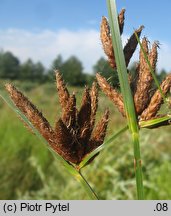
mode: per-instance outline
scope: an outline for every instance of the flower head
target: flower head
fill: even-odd
[[[127,70],[129,74],[128,75],[133,97],[134,101],[135,109],[137,115],[137,119],[140,121],[145,121],[162,117],[158,113],[160,108],[163,103],[163,96],[167,94],[171,86],[171,74],[168,75],[163,81],[160,86],[163,95],[161,93],[159,89],[154,91],[153,86],[153,77],[151,73],[151,69],[150,69],[145,57],[144,52],[148,58],[153,71],[156,72],[156,67],[158,55],[157,50],[158,46],[158,42],[154,42],[151,48],[149,46],[149,42],[145,36],[142,40],[142,45],[143,51],[141,48],[139,56],[139,61],[136,68],[136,75],[134,78],[129,72],[129,70]],[[101,28],[101,40],[104,51],[108,58],[109,63],[113,69],[116,69],[116,65],[114,53],[110,31],[110,28],[107,19],[104,17],[102,17]],[[97,73],[96,77],[99,85],[102,90],[114,103],[123,116],[127,116],[126,115],[124,108],[123,98],[120,92],[116,89],[111,86],[104,77]],[[138,42],[134,33],[130,38],[127,43],[123,50],[127,67],[133,54],[137,46]],[[120,29],[120,33],[122,34],[124,23],[124,16],[125,10],[121,10],[120,14],[118,16],[118,21]],[[135,31],[138,37],[140,37],[143,26]],[[168,120],[165,124],[171,124]]]
[[[95,119],[98,103],[98,92],[96,83],[93,84],[91,89],[85,88],[80,109],[78,110],[76,107],[76,101],[75,94],[70,95],[65,85],[59,72],[56,72],[56,77],[57,89],[59,97],[59,101],[62,108],[62,116],[57,120],[55,124],[55,128],[52,128],[48,121],[38,109],[24,95],[11,84],[6,84],[6,89],[14,103],[20,110],[28,119],[32,124],[47,141],[52,149],[62,156],[65,160],[75,164],[79,164],[87,154],[88,154],[103,143],[106,133],[107,126],[109,117],[109,112],[107,109],[99,122],[95,125]]]

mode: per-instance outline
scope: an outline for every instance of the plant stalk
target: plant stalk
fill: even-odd
[[[117,68],[119,79],[120,84],[121,88],[121,92],[123,96],[124,106],[127,118],[129,128],[131,135],[134,148],[134,164],[136,180],[137,192],[137,198],[140,200],[144,200],[143,185],[142,171],[141,160],[140,148],[139,139],[139,130],[137,118],[135,111],[134,103],[129,83],[128,78],[127,70],[125,62],[121,38],[119,29],[117,12],[115,0],[107,0],[108,11],[109,17],[109,22],[111,30],[112,40]]]
[[[78,176],[77,174],[76,179],[80,182],[84,189],[87,193],[90,199],[93,200],[99,200],[98,196],[97,195],[90,185],[82,174],[81,171],[78,171]]]

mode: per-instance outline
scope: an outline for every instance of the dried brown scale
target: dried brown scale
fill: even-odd
[[[28,119],[33,125],[43,136],[48,142],[49,138],[50,140],[53,133],[54,133],[53,130],[49,124],[49,123],[42,114],[42,113],[38,111],[36,107],[29,101],[27,97],[26,97],[18,90],[12,85],[10,84],[6,84],[5,87],[8,92],[9,92],[10,96],[14,103],[20,110]]]
[[[105,18],[107,17],[102,17],[101,27],[100,32],[100,36],[102,44],[104,51],[108,58],[109,63],[114,70],[116,68],[116,64],[113,47],[112,42],[111,34],[110,31],[110,27],[107,19]],[[138,44],[136,37],[134,32],[132,36],[131,36],[123,50],[125,58],[126,66],[128,65],[132,56],[135,51]],[[124,10],[123,8],[118,17],[119,26],[120,30],[120,34],[122,34],[123,30],[124,22],[125,16],[124,18],[125,8]],[[135,31],[137,34],[139,38],[144,27],[143,26],[139,26],[141,27]]]
[[[112,42],[112,39],[110,33],[110,28],[107,20],[106,17],[103,16],[102,19],[100,32],[100,36],[102,44],[104,51],[108,58],[109,64],[110,64],[112,68],[116,68],[116,64],[114,54]]]
[[[107,109],[104,114],[100,121],[97,124],[93,131],[89,145],[87,147],[86,153],[89,153],[90,152],[102,144],[104,140],[106,132],[109,119],[109,110]]]
[[[63,108],[62,119],[64,123],[65,123],[68,128],[72,129],[74,126],[76,122],[76,99],[74,94],[71,96],[70,96],[69,100],[65,108],[64,110]]]
[[[140,50],[140,61],[138,75],[139,76],[136,84],[136,91],[134,95],[134,102],[137,115],[140,115],[143,111],[148,105],[150,100],[150,95],[149,91],[151,90],[152,82],[153,84],[153,79],[149,66],[146,61],[144,54],[142,50]],[[153,62],[153,66],[155,65],[157,61],[157,55],[153,53],[158,51],[153,47],[149,54],[148,42],[146,38],[143,38],[142,45],[143,48],[148,57],[149,55],[150,57],[150,61]],[[155,61],[155,64],[154,63]]]
[[[152,46],[152,48],[149,54],[149,61],[151,65],[154,72],[155,72],[157,62],[158,58],[157,48],[159,48],[159,46],[158,42],[154,42]]]
[[[154,117],[155,117],[163,102],[163,98],[159,90],[157,90],[152,97],[150,102],[148,106],[143,112],[141,115],[141,120],[148,120]],[[162,91],[165,96],[169,90],[171,86],[171,73],[170,76],[169,74],[163,82],[162,81],[161,87],[160,85]]]
[[[65,84],[63,81],[61,74],[57,71],[55,71],[56,75],[56,81],[57,89],[59,97],[59,101],[61,105],[62,109],[65,109],[66,107],[70,96]]]
[[[50,143],[52,148],[55,150],[63,157],[67,160],[73,163],[78,163],[80,159],[79,158],[77,154],[76,148],[76,144],[73,142],[73,138],[71,133],[70,133],[68,129],[61,119],[60,118],[56,124],[55,129],[56,127],[56,132],[54,136],[53,141]]]
[[[85,152],[85,148],[89,139],[91,135],[92,130],[91,129],[91,99],[90,92],[88,88],[85,88],[85,89],[82,101],[81,107],[78,113],[77,123],[78,125],[78,132],[79,136],[78,140],[80,144],[81,143],[83,147],[83,152]]]
[[[70,96],[71,103],[71,107],[70,111],[71,115],[70,113],[71,117],[71,122],[70,127],[74,129],[75,127],[76,129],[77,115],[76,100],[75,94],[74,92],[72,96]]]
[[[124,25],[125,15],[125,9],[122,9],[119,15],[118,14],[118,19],[120,31],[120,34],[124,33],[123,32]]]
[[[133,55],[137,47],[138,43],[137,39],[136,38],[135,33],[133,33],[131,37],[129,39],[126,45],[125,46],[123,51],[124,53],[126,66],[128,66],[129,63],[131,58]],[[140,26],[140,28],[134,31],[137,33],[138,37],[140,37],[142,31],[144,27],[145,26]]]
[[[112,42],[112,38],[111,37],[109,24],[107,18],[103,16],[102,18],[101,25],[100,36],[102,44],[104,51],[108,57],[108,60],[112,68],[116,68],[116,64],[114,54]],[[124,25],[124,21],[125,17],[124,18],[125,10],[126,9],[122,9],[119,15],[118,14],[118,19],[120,31],[120,34],[122,34]]]
[[[139,54],[139,66],[137,72],[140,79],[140,76],[143,76],[143,73],[145,73],[149,74],[150,70],[149,72],[149,67],[147,63],[143,52],[141,48]],[[142,46],[144,51],[148,58],[149,53],[149,49],[148,44],[149,42],[145,36],[142,40]]]
[[[95,127],[94,126],[96,113],[98,106],[98,92],[97,83],[95,82],[93,82],[92,87],[90,92],[91,102],[91,128]]]
[[[122,95],[113,88],[112,87],[107,81],[106,79],[99,74],[97,72],[96,76],[98,83],[101,89],[114,103],[115,104],[122,115],[125,116],[124,105]]]
[[[79,155],[80,153],[81,157],[85,157],[84,156],[86,153],[86,149],[89,142],[89,141],[91,134],[92,130],[91,132],[90,127],[88,124],[83,126],[85,127],[81,129],[83,130],[80,130],[79,133],[79,138],[77,134],[78,140],[78,142],[81,146],[81,148],[79,148]]]
[[[110,30],[108,22],[106,17],[103,16],[102,19],[100,29],[100,36],[102,43],[103,48],[105,53],[107,56],[110,55],[111,55],[111,43]]]
[[[145,36],[142,40],[142,43],[141,43],[144,51],[148,57],[149,54],[149,45],[148,47],[149,42],[147,38]],[[143,52],[141,48],[140,51],[140,58],[139,56],[140,62],[140,66],[143,66],[144,64],[147,65],[147,63]]]
[[[80,128],[84,127],[85,124],[90,121],[91,113],[91,99],[90,95],[89,90],[88,88],[85,88],[84,94],[82,100],[81,107],[78,113],[78,125]]]
[[[79,143],[81,143],[84,148],[82,148],[82,152],[80,152],[80,154],[85,155],[86,153],[86,149],[88,144],[88,140],[89,140],[94,127],[95,121],[95,117],[97,109],[98,101],[98,93],[97,84],[94,82],[92,86],[91,90],[87,89],[85,90],[85,94],[84,94],[81,108],[83,108],[82,110],[83,113],[85,113],[80,115],[85,116],[87,116],[86,120],[83,121],[85,122],[84,124],[81,128],[78,122],[79,129],[78,127],[78,130],[80,135],[79,139]],[[86,106],[84,107],[83,104],[85,104],[84,101],[91,102],[87,104],[89,106],[86,108]],[[86,99],[85,100],[87,94],[88,98]],[[89,108],[88,109],[88,113],[87,111],[87,108]],[[78,117],[78,121],[79,123],[79,119]],[[81,109],[80,110],[81,112]]]

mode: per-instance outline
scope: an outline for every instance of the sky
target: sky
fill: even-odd
[[[53,60],[60,54],[62,55],[64,60],[75,54],[83,63],[85,73],[86,72],[92,72],[92,67],[101,56],[104,56],[100,40],[99,33],[100,22],[103,15],[107,16],[107,11],[106,0],[85,0],[87,1],[72,0],[0,0],[0,50],[6,51],[10,51],[19,58],[21,62],[25,62],[28,58],[32,58],[35,62],[40,60],[47,68],[51,66]],[[160,70],[164,67],[167,71],[171,71],[171,15],[170,11],[171,5],[171,1],[167,0],[158,1],[150,0],[137,1],[135,0],[116,0],[118,12],[122,8],[126,8],[126,14],[124,31],[123,36],[123,41],[126,41],[133,32],[133,30],[143,24],[145,28],[141,36],[147,36],[151,42],[156,40],[160,42],[159,58],[158,63],[158,69]],[[137,61],[138,57],[138,50],[132,59]]]

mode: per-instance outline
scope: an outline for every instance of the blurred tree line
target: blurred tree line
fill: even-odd
[[[95,77],[95,73],[99,72],[100,73],[109,80],[112,85],[117,87],[119,82],[118,81],[117,73],[114,73],[113,69],[109,65],[105,58],[101,57],[92,68],[93,72],[85,73],[83,71],[83,67],[82,63],[76,56],[72,56],[68,58],[65,62],[60,54],[54,60],[50,69],[46,69],[40,61],[35,63],[30,59],[29,59],[23,63],[20,62],[19,59],[10,52],[6,52],[0,51],[0,78],[3,79],[18,80],[25,81],[29,81],[42,83],[54,80],[54,70],[56,69],[61,72],[66,83],[70,85],[77,86],[81,86],[88,85],[92,83]],[[162,70],[158,75],[159,80],[162,80],[166,74],[166,70]],[[135,74],[135,63],[133,63],[130,68],[131,72]]]

